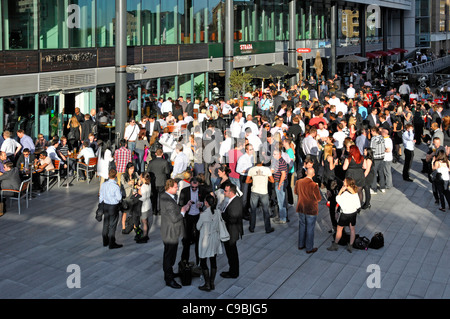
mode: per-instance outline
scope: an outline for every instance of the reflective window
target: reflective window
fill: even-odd
[[[39,25],[40,29],[40,49],[49,49],[68,48],[69,44],[68,37],[68,28],[67,23],[68,19],[67,4],[65,0],[49,0],[45,1],[41,1],[40,4]]]
[[[359,21],[359,10],[355,8],[340,8],[338,11],[338,21],[339,25],[338,30],[338,45],[342,47],[353,46],[360,44]]]
[[[223,42],[224,34],[225,9],[225,2],[222,0],[209,0],[209,26],[208,30],[209,42],[218,43]]]
[[[115,1],[107,0],[97,0],[97,22],[96,20],[97,28],[97,34],[96,38],[98,47],[110,47],[114,46],[115,42],[115,34],[114,30],[115,26]]]
[[[73,0],[71,3],[78,6],[73,8],[73,12],[69,10],[68,22],[70,43],[70,47],[79,48],[90,47],[94,47],[95,45],[94,19],[95,15],[95,0]]]
[[[161,27],[160,42],[162,44],[178,44],[179,22],[179,16],[178,1],[174,0],[164,0],[161,2],[160,29]]]
[[[141,20],[142,26],[142,45],[160,45],[161,23],[161,5],[160,1],[150,0],[142,0],[142,16]]]
[[[141,24],[141,0],[127,0],[127,46],[137,46],[141,44],[141,29],[142,31]]]
[[[0,29],[1,33],[4,34],[4,50],[15,50],[26,49],[30,50],[37,49],[37,42],[38,20],[37,21],[38,4],[37,0],[24,1],[8,0],[1,0],[2,5],[1,10],[3,14],[3,30]]]

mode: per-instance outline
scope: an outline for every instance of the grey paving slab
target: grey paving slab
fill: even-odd
[[[393,180],[396,188],[372,196],[372,208],[358,215],[356,232],[370,238],[377,230],[385,234],[385,247],[379,250],[355,251],[350,255],[342,245],[337,252],[326,251],[332,240],[328,209],[323,200],[319,206],[319,214],[315,231],[315,245],[320,250],[311,256],[297,249],[298,231],[298,218],[293,208],[289,210],[290,223],[286,225],[273,225],[276,232],[265,234],[262,218],[258,215],[255,233],[248,233],[248,222],[244,222],[244,237],[238,244],[241,274],[237,279],[216,278],[216,290],[208,294],[197,289],[203,278],[194,278],[192,285],[176,291],[164,285],[162,267],[163,246],[160,234],[160,218],[155,216],[150,232],[150,242],[144,245],[136,245],[132,235],[123,235],[118,231],[117,240],[125,246],[121,249],[112,251],[101,246],[101,224],[94,220],[99,183],[96,179],[90,184],[76,182],[69,188],[56,188],[32,200],[29,208],[18,215],[16,206],[9,207],[7,214],[0,219],[0,298],[89,299],[177,299],[181,298],[208,299],[363,299],[450,298],[450,210],[443,214],[434,203],[430,185],[423,174],[419,173],[425,146],[416,148],[413,169],[414,183],[404,183],[401,177],[402,163],[393,164]],[[66,281],[69,275],[66,267],[75,263],[81,267],[81,289],[68,289]],[[367,267],[374,264],[380,266],[381,288],[368,289],[366,282],[369,275]],[[217,257],[219,273],[228,268],[226,254]],[[182,254],[180,244],[178,257]]]

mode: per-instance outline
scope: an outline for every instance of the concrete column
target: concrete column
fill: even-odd
[[[4,99],[0,97],[0,132],[3,132],[4,130]]]
[[[366,6],[367,5],[361,4],[359,8],[359,15],[360,13],[359,20],[360,38],[360,42],[361,56],[364,57],[366,56],[366,23],[367,17]]]
[[[289,63],[287,64],[291,67],[295,68],[297,67],[296,38],[296,22],[295,24],[296,18],[295,20],[296,14],[296,0],[291,0],[289,3],[289,38],[288,59]],[[291,77],[290,81],[290,85],[292,86],[296,84],[296,77]]]
[[[136,121],[139,122],[141,120],[142,116],[142,88],[140,85],[138,88],[138,109]]]
[[[40,123],[39,105],[39,95],[37,92],[35,95],[35,131],[34,130],[35,137],[37,137],[39,133],[40,127],[39,123]]]
[[[231,73],[233,70],[234,46],[234,38],[233,34],[234,28],[234,15],[233,0],[226,0],[225,5],[225,52],[224,56],[225,72],[225,100],[231,99],[230,98],[231,93],[229,84]]]
[[[333,78],[336,73],[337,73],[337,35],[338,21],[337,16],[338,18],[338,8],[337,3],[333,3],[331,7],[331,74]]]
[[[115,120],[116,124],[115,131],[115,143],[118,145],[119,140],[123,138],[127,116],[127,75],[126,71],[127,61],[127,10],[127,0],[116,0],[116,44],[115,48],[116,56],[116,67],[115,76],[116,80],[115,93]]]

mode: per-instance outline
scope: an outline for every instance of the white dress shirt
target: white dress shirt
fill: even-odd
[[[249,169],[254,166],[254,160],[253,155],[249,155],[248,153],[244,153],[238,160],[236,167],[236,172],[240,174],[241,175],[247,176],[248,172]]]

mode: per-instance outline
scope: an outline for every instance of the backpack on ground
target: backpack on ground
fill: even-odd
[[[367,250],[369,247],[370,240],[367,237],[363,236],[357,236],[353,244],[353,248],[361,250]]]
[[[384,237],[382,233],[380,232],[376,232],[378,233],[375,233],[370,242],[369,247],[370,248],[374,249],[378,249],[384,246]]]

